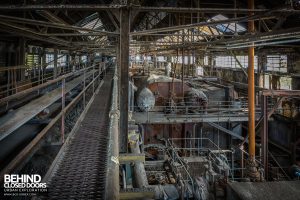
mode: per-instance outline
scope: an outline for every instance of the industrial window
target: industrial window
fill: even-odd
[[[177,61],[177,57],[172,57],[172,62],[174,63],[178,62],[176,63],[180,63],[183,64],[181,63],[188,64],[188,56],[183,56],[185,57],[179,56]],[[192,56],[190,56],[190,64],[192,64],[194,60],[194,57]]]
[[[220,24],[215,27],[222,32],[233,33],[234,33],[236,29],[237,32],[243,32],[247,30],[242,26],[238,24],[232,23],[228,23],[230,24]],[[227,20],[228,18],[220,14],[218,15],[217,15],[211,18],[212,21],[214,21]]]
[[[209,65],[209,60],[208,56],[205,56],[204,59],[204,65],[207,66]]]
[[[35,54],[27,54],[26,59],[26,66],[29,68],[35,67],[36,66],[37,67],[39,63],[39,55]]]
[[[158,62],[165,62],[166,61],[165,57],[161,56],[158,56],[157,59]]]
[[[285,55],[268,55],[267,58],[267,71],[283,72],[287,72],[287,56]]]
[[[53,64],[54,59],[54,55],[52,54],[46,54],[46,59],[47,67],[45,68],[54,68],[54,62]]]
[[[103,24],[100,18],[99,19],[99,14],[97,12],[85,18],[76,24],[84,28],[98,30],[104,30]],[[88,36],[89,39],[92,40],[96,38],[98,36]],[[84,31],[80,31],[78,32],[86,34],[88,32]]]
[[[240,63],[241,64],[243,68],[248,68],[248,56],[236,56],[236,60],[233,56],[217,56],[216,59],[216,67],[233,68],[240,68],[239,63]],[[258,64],[257,57],[258,56],[255,56],[254,67],[254,69],[257,69]],[[239,62],[238,64],[237,59]]]
[[[81,56],[81,61],[82,63],[86,63],[87,61],[87,56],[85,55],[83,56]]]
[[[67,65],[66,60],[66,55],[60,54],[58,56],[58,66],[66,66]]]
[[[277,89],[285,89],[289,90],[292,89],[292,78],[290,77],[281,76],[279,80],[280,82]],[[268,74],[264,75],[264,88],[271,89],[272,89],[270,81],[271,81],[271,79],[272,75]]]
[[[285,89],[289,90],[292,89],[292,78],[290,77],[280,77],[280,89]]]

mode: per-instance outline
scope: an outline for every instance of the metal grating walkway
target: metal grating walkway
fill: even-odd
[[[63,159],[59,165],[57,170],[52,179],[48,187],[48,193],[46,197],[48,199],[104,199],[106,176],[107,154],[108,142],[109,116],[108,116],[110,107],[111,99],[112,74],[111,72],[104,77],[104,82],[98,94],[96,94],[95,98],[87,112],[85,117],[82,122],[80,127],[76,132],[66,151]]]

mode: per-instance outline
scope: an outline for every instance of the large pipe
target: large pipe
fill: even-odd
[[[144,163],[140,161],[138,161],[134,163],[134,171],[133,169],[134,174],[134,178],[135,182],[137,188],[147,188],[149,186],[145,169]],[[131,153],[137,154],[141,154],[140,148],[138,142],[138,141],[135,143],[130,145]]]
[[[108,163],[107,179],[106,186],[106,190],[105,199],[110,200],[120,199],[119,198],[119,165],[118,161],[119,153],[119,120],[118,99],[118,83],[117,68],[118,68],[116,65],[115,69],[115,73],[113,79],[112,103],[110,113],[110,119],[109,138],[109,142]]]
[[[248,102],[249,110],[248,115],[249,119],[248,124],[249,144],[249,156],[251,161],[255,161],[255,90],[254,69],[254,42],[248,49]],[[248,30],[252,35],[255,31],[254,20],[249,20],[248,25]],[[254,0],[248,0],[248,9],[254,9]],[[249,16],[250,16],[254,15],[254,13],[250,11]]]

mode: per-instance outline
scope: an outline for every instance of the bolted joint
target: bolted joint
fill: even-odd
[[[116,109],[112,110],[111,110],[109,114],[109,118],[111,118],[115,117],[119,119],[120,115],[120,111]]]
[[[116,81],[118,80],[118,76],[116,75],[114,75],[113,80]]]
[[[259,166],[258,165],[255,160],[251,159],[250,159],[248,160],[247,160],[246,164],[247,168],[247,172],[248,176],[251,181],[258,182],[263,181],[264,177],[263,179],[261,172],[258,169]]]

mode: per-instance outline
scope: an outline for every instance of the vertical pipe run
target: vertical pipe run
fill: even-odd
[[[248,124],[249,144],[249,159],[252,161],[256,160],[255,159],[255,91],[254,70],[254,42],[248,49],[248,108],[249,110],[248,115],[249,119]],[[248,20],[248,30],[252,35],[255,31],[254,20],[250,20],[249,22]],[[254,9],[254,0],[248,0],[248,9]],[[249,16],[251,16],[255,14],[253,12],[249,12]]]

